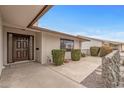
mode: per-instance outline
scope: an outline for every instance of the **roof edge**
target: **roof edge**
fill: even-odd
[[[38,26],[33,26],[29,28],[33,29],[38,30],[46,32],[51,32],[52,33],[64,35],[75,38],[86,41],[90,41],[87,39],[78,37],[78,36],[73,35],[65,33],[52,30],[46,28],[36,27]]]
[[[53,7],[53,5],[47,5],[43,6],[43,7],[39,12],[34,18],[28,25],[27,28],[31,27],[31,25],[32,27],[34,23],[38,21],[38,19],[46,13],[49,9]]]
[[[80,35],[77,35],[78,37],[83,38],[90,40],[92,39],[97,41],[106,42],[113,43],[124,44],[124,42],[115,41],[107,40],[100,39],[96,38],[89,37]]]

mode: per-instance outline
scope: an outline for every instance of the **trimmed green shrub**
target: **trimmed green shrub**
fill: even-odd
[[[71,57],[72,61],[79,61],[81,57],[81,50],[79,49],[72,49],[71,53]]]
[[[61,49],[53,49],[52,52],[53,64],[54,62],[56,66],[62,65],[64,62],[65,54],[65,50]]]
[[[101,57],[105,56],[110,53],[112,52],[112,48],[109,46],[102,46],[100,49],[99,56]]]
[[[100,47],[95,47],[97,46],[94,47],[90,47],[91,56],[98,56],[99,51],[100,49]]]
[[[85,53],[81,53],[81,57],[85,57],[86,56]]]

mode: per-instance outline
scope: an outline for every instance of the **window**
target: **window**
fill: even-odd
[[[74,41],[72,40],[64,39],[60,39],[60,48],[62,49],[66,49],[66,51],[71,51],[74,47]]]

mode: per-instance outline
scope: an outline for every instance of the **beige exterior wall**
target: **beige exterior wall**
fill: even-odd
[[[122,51],[124,51],[124,44],[122,44]]]
[[[118,46],[119,51],[122,51],[122,45],[121,44],[119,45]]]
[[[59,43],[59,37],[52,34],[43,32],[42,35],[42,64],[43,64],[47,62],[47,57],[50,57],[51,59],[51,50],[54,49],[59,49],[60,44]]]
[[[79,49],[80,47],[80,43],[78,39],[64,35],[60,35],[52,33],[44,32],[42,32],[42,64],[44,64],[48,62],[48,60],[47,62],[49,56],[52,60],[51,51],[54,49],[60,49],[60,39],[62,38],[67,39],[74,40],[74,47],[75,49]],[[70,52],[66,52],[65,57],[65,59],[70,59],[71,57],[71,53]]]
[[[82,42],[82,49],[90,49],[90,47],[95,46],[101,47],[102,46],[102,42],[101,41],[93,40],[89,40],[91,41]]]
[[[119,44],[115,47],[120,51],[122,51],[121,46],[123,45]]]
[[[4,52],[3,56],[4,55],[3,59],[4,57],[4,65],[7,65],[7,32],[15,33],[19,34],[32,35],[34,36],[34,58],[36,58],[36,53],[35,48],[36,48],[35,35],[36,33],[32,31],[26,31],[18,29],[11,28],[5,27],[3,27],[3,32],[4,30],[3,34],[3,38],[4,44],[3,42],[4,47],[3,48]]]
[[[2,71],[3,65],[3,35],[2,22],[2,18],[0,13],[0,76]]]
[[[104,46],[105,45],[110,46],[110,43],[108,42],[103,42],[102,45]]]
[[[42,61],[42,33],[41,32],[37,32],[36,35],[36,48],[38,48],[38,50],[36,50],[36,61],[41,63]]]

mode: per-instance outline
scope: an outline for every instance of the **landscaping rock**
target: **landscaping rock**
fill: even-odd
[[[119,51],[115,50],[117,51],[114,51],[111,53],[102,58],[102,75],[103,81],[106,87],[110,88],[115,87],[117,87],[119,85],[120,79],[120,56]]]

